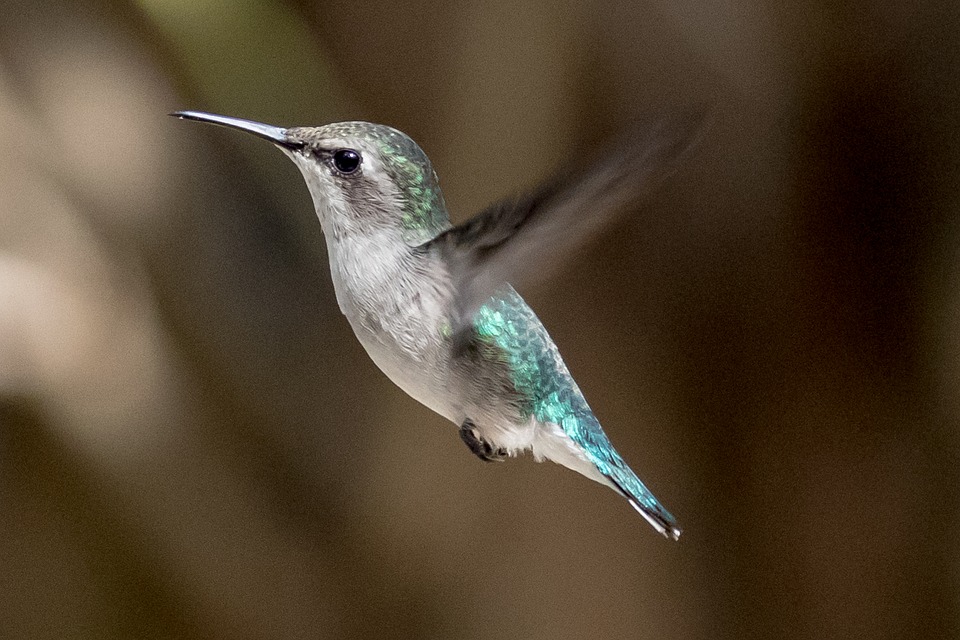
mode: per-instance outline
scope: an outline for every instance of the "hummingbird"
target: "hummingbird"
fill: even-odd
[[[177,111],[171,116],[238,129],[272,142],[297,165],[308,187],[326,242],[338,306],[373,362],[408,395],[459,427],[459,436],[472,453],[485,462],[499,461],[529,451],[537,461],[552,460],[616,491],[663,536],[677,540],[682,529],[614,448],[568,370],[547,330],[513,286],[539,280],[560,266],[582,244],[670,175],[698,138],[704,116],[698,111],[659,120],[638,136],[604,150],[600,159],[584,167],[562,172],[527,193],[495,203],[460,225],[452,225],[436,174],[426,154],[409,136],[389,126],[357,121],[288,129],[233,117],[195,111]],[[524,153],[507,144],[506,153]]]

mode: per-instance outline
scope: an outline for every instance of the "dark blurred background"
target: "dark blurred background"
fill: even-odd
[[[765,2],[522,0],[463,3],[246,0],[0,0],[0,638],[464,638],[956,638],[960,632],[959,454],[960,298],[960,4],[948,0]],[[547,325],[611,439],[686,528],[679,544],[662,540],[615,494],[562,468],[525,459],[485,466],[467,452],[451,425],[405,396],[371,364],[336,307],[320,230],[298,171],[263,140],[166,117],[175,108],[204,109],[288,126],[360,118],[397,126],[417,139],[434,161],[455,219],[535,181],[566,159],[601,150],[604,136],[638,119],[698,103],[713,104],[714,123],[694,157],[635,216],[573,259],[560,277],[525,295]]]

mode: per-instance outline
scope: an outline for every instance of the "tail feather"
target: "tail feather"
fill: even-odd
[[[682,532],[673,515],[666,511],[655,498],[627,467],[626,472],[630,474],[631,485],[638,488],[634,491],[628,490],[621,481],[611,475],[607,476],[628,501],[633,508],[652,526],[663,536],[674,541],[678,540]]]
[[[672,517],[664,517],[663,513],[648,509],[642,506],[632,498],[628,498],[630,505],[650,524],[663,536],[674,541],[678,540],[682,530],[673,519]]]

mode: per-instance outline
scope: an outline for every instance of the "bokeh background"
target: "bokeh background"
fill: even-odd
[[[0,0],[0,638],[445,638],[956,638],[960,632],[960,455],[960,227],[960,4],[946,0],[891,1],[495,0],[467,3],[240,0]],[[602,150],[604,137],[629,122],[696,103],[713,104],[714,123],[686,165],[630,219],[573,258],[560,276],[525,295],[545,322],[614,443],[686,527],[679,544],[661,539],[613,493],[559,467],[525,459],[487,466],[470,455],[451,426],[392,386],[367,358],[336,307],[320,231],[297,169],[262,140],[166,117],[171,110],[194,107],[288,126],[362,118],[394,125],[417,139],[436,163],[455,220],[538,180],[564,161]]]

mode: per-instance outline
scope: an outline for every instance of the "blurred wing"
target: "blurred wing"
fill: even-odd
[[[462,224],[447,230],[420,248],[441,252],[449,267],[457,297],[452,325],[455,335],[471,325],[474,313],[503,284],[508,282],[521,288],[526,283],[548,277],[578,248],[640,198],[649,194],[673,172],[686,152],[694,146],[706,120],[703,109],[662,119],[640,135],[623,140],[592,166],[580,171],[561,173],[526,195],[497,202]]]

